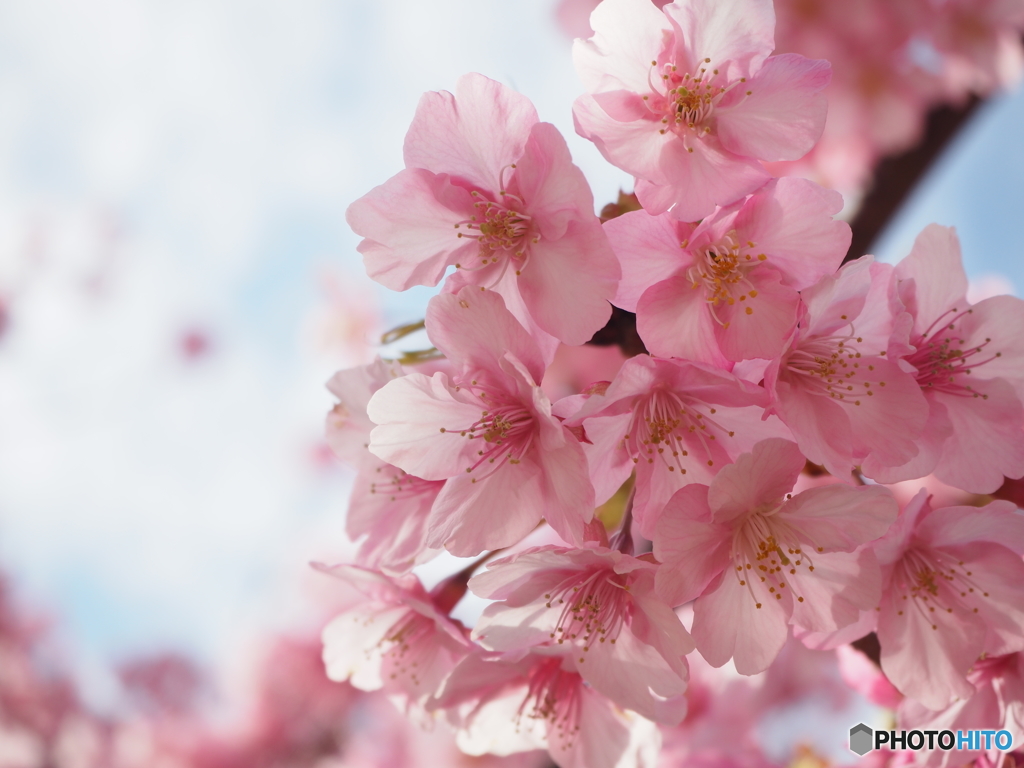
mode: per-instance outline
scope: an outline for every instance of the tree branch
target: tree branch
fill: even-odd
[[[949,144],[974,115],[983,100],[972,94],[962,107],[940,106],[928,113],[924,137],[917,145],[902,154],[883,158],[875,168],[872,185],[851,225],[853,236],[850,248],[844,261],[849,261],[869,252],[880,235]]]

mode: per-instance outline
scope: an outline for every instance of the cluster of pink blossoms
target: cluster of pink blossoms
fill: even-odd
[[[825,93],[828,99],[830,119],[816,148],[797,162],[771,165],[775,173],[809,175],[832,186],[853,191],[869,183],[872,167],[880,157],[905,151],[922,137],[927,110],[939,105],[962,105],[972,93],[982,97],[1019,80],[1024,70],[1024,57],[1020,43],[1024,28],[1024,0],[801,0],[776,0],[775,50],[829,59],[835,74]],[[603,0],[559,0],[557,17],[568,36],[589,38],[599,26],[590,27],[590,14]],[[654,0],[654,6],[665,6],[664,0]]]
[[[370,277],[395,290],[444,283],[427,308],[424,329],[439,355],[408,367],[385,361],[338,373],[328,385],[339,401],[328,417],[328,437],[338,456],[358,468],[347,526],[362,542],[357,563],[322,568],[345,584],[352,603],[323,632],[328,676],[393,696],[413,717],[450,723],[465,753],[504,755],[544,748],[561,768],[621,768],[657,765],[660,740],[685,740],[691,653],[713,668],[731,662],[742,676],[766,672],[793,636],[810,648],[838,649],[875,631],[885,682],[907,723],[950,721],[984,709],[988,727],[1020,731],[1019,654],[1024,651],[1024,516],[1010,502],[933,509],[924,491],[902,506],[887,485],[932,477],[970,494],[989,494],[1024,470],[1024,302],[1002,295],[971,305],[954,230],[932,224],[895,268],[866,256],[843,265],[851,239],[840,194],[799,178],[772,178],[765,163],[797,160],[813,149],[824,128],[830,64],[793,54],[773,55],[775,18],[771,0],[603,0],[591,17],[594,37],[576,42],[574,59],[588,92],[573,105],[577,129],[612,163],[634,175],[641,208],[601,224],[588,186],[556,128],[539,120],[528,99],[479,74],[465,75],[452,93],[429,93],[422,98],[405,143],[406,169],[352,204],[347,213]],[[557,350],[585,343],[606,324],[614,306],[634,313],[646,353],[622,360],[614,377],[553,401],[549,371]],[[469,558],[507,550],[471,579],[473,566],[428,590],[410,570],[444,550]],[[491,601],[471,630],[450,616],[468,585],[473,594]],[[1010,675],[1016,683],[995,697],[985,688]],[[815,464],[830,482],[810,482],[803,470]]]

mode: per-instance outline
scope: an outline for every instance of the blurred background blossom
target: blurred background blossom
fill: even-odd
[[[422,91],[450,89],[463,72],[479,71],[524,93],[564,133],[601,206],[633,183],[573,132],[570,106],[581,91],[553,0],[486,1],[232,0],[40,0],[0,5],[0,569],[8,574],[9,647],[23,650],[0,657],[0,690],[16,675],[48,703],[40,711],[100,713],[73,719],[75,744],[113,744],[155,766],[152,722],[160,722],[160,740],[205,765],[249,765],[239,744],[197,745],[174,729],[200,709],[227,720],[265,706],[251,672],[291,653],[310,677],[316,646],[269,638],[279,633],[311,638],[330,611],[332,596],[306,566],[310,560],[340,561],[353,551],[343,532],[350,474],[331,457],[321,427],[333,400],[322,385],[336,369],[370,361],[384,329],[421,318],[430,290],[391,294],[366,278],[343,214],[349,203],[402,168],[401,142]],[[1019,221],[1024,201],[1024,93],[1016,91],[990,99],[924,180],[875,250],[889,262],[901,258],[925,223],[956,225],[976,298],[1024,287]],[[0,765],[35,765],[31,740],[5,725]],[[352,692],[324,681],[326,720],[341,722]],[[40,649],[68,681],[31,684]],[[155,720],[113,735],[111,719],[144,710]],[[217,670],[212,691],[199,669]]]

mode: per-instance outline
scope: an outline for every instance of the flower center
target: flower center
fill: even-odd
[[[987,399],[987,395],[975,392],[964,377],[971,374],[972,370],[1001,356],[1001,352],[990,350],[991,338],[986,338],[984,342],[972,347],[965,347],[966,340],[958,336],[957,321],[974,310],[969,309],[951,318],[958,310],[954,308],[941,315],[922,335],[913,341],[916,351],[905,359],[918,370],[915,377],[919,385],[926,391],[938,391],[962,397],[979,397]]]
[[[580,576],[575,574],[545,596],[547,608],[562,604],[562,612],[550,637],[560,645],[567,642],[580,646],[585,655],[595,643],[615,642],[628,616],[631,601],[629,596],[630,588],[622,576],[608,569],[601,569],[586,575],[580,582]],[[584,662],[586,656],[580,656],[577,661]]]
[[[491,472],[507,462],[513,465],[519,464],[532,445],[536,429],[534,415],[522,403],[501,392],[489,392],[479,387],[478,382],[474,380],[470,385],[470,389],[477,388],[476,394],[487,408],[482,411],[479,419],[467,427],[456,429],[441,428],[441,432],[456,432],[467,439],[481,441],[474,464],[465,469],[468,474],[483,466],[493,465]]]
[[[623,445],[635,464],[643,460],[650,464],[660,461],[671,471],[678,471],[681,475],[687,472],[683,460],[689,456],[692,449],[701,450],[709,467],[713,465],[710,442],[717,440],[716,432],[732,437],[736,433],[724,429],[711,418],[716,412],[715,408],[709,406],[707,414],[701,412],[697,404],[689,398],[684,399],[676,392],[658,389],[652,392],[634,405],[630,423]]]
[[[477,239],[479,243],[479,256],[485,264],[490,260],[497,261],[497,253],[512,251],[514,256],[520,258],[524,257],[524,249],[520,248],[521,242],[529,230],[530,217],[491,201],[482,200],[473,203],[477,213],[463,225],[470,230],[475,230],[477,234],[458,233],[458,237],[469,237]]]
[[[695,72],[680,72],[678,66],[670,61],[659,65],[657,61],[652,61],[648,79],[652,94],[643,97],[653,112],[662,114],[660,134],[665,134],[670,130],[685,138],[690,136],[700,138],[713,132],[712,116],[716,105],[723,95],[741,83],[746,83],[746,77],[730,83],[720,74],[719,69],[711,67],[711,58],[704,58],[696,68]],[[687,146],[688,152],[693,152],[693,147]]]
[[[528,674],[528,687],[527,694],[517,713],[516,722],[520,722],[523,715],[533,719],[543,720],[549,722],[549,728],[554,728],[557,739],[569,747],[580,729],[579,724],[581,706],[580,687],[583,681],[577,673],[567,672],[561,669],[561,659],[556,657],[539,662]]]
[[[695,258],[694,263],[688,268],[686,275],[693,289],[703,288],[706,301],[716,322],[727,329],[730,323],[719,318],[715,310],[721,304],[731,306],[757,297],[758,293],[746,274],[768,257],[762,253],[754,255],[748,251],[756,246],[750,240],[744,245],[739,242],[737,234],[733,229],[721,241],[707,248]],[[748,315],[753,313],[753,307],[748,305],[745,310]],[[689,241],[683,241],[679,247],[686,248]]]
[[[493,283],[499,281],[511,261],[515,263],[516,275],[520,274],[530,255],[529,245],[539,242],[540,234],[532,231],[532,217],[522,211],[526,206],[523,198],[506,189],[505,172],[517,168],[514,164],[502,169],[498,201],[485,199],[479,191],[472,191],[474,211],[469,218],[454,225],[458,231],[457,238],[477,239],[479,246],[477,254],[480,263],[468,265],[456,262],[456,268],[468,271],[481,270],[502,262],[500,273]]]
[[[780,500],[774,503],[765,504],[750,512],[745,520],[734,531],[731,552],[735,575],[740,586],[745,587],[758,609],[762,608],[762,596],[755,592],[755,586],[765,590],[777,600],[782,600],[783,590],[793,587],[786,582],[786,574],[795,575],[802,569],[810,573],[814,572],[813,558],[805,552],[794,533],[785,522],[775,518],[784,501]],[[794,595],[799,603],[804,601],[803,596]]]
[[[434,621],[416,611],[410,610],[390,628],[378,644],[383,658],[389,670],[388,675],[391,680],[400,676],[407,677],[414,686],[420,685],[419,672],[429,666],[429,658],[437,648],[431,640],[436,629]]]
[[[965,562],[939,549],[911,549],[904,556],[896,570],[893,583],[902,606],[897,615],[904,615],[905,610],[916,610],[931,625],[933,630],[937,630],[936,614],[953,614],[955,610],[965,618],[979,612],[977,605],[983,598],[989,597],[989,593],[973,580],[973,573]]]
[[[875,365],[862,359],[862,354],[857,345],[863,342],[863,337],[855,336],[851,322],[849,334],[808,338],[786,358],[786,370],[797,378],[807,393],[820,396],[827,396],[845,405],[860,406],[865,398],[874,396],[875,386],[883,387],[887,384],[873,375]]]

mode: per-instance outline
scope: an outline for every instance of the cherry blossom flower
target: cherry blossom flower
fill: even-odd
[[[1011,735],[1013,744],[1019,745],[1024,738],[1024,653],[978,659],[967,674],[967,681],[976,691],[968,698],[959,699],[940,711],[930,710],[912,699],[905,700],[898,712],[898,723],[900,728],[938,731],[1007,730]],[[994,765],[1001,765],[1001,754],[994,744],[986,751],[982,743],[982,749],[974,750],[960,749],[956,751],[932,750],[921,753],[918,764],[927,768],[943,768],[964,764],[987,753]]]
[[[404,696],[412,702],[421,703],[434,694],[456,664],[472,647],[462,627],[446,616],[452,606],[443,604],[446,594],[443,583],[429,595],[414,575],[393,578],[370,570],[351,565],[317,566],[319,570],[344,582],[355,599],[351,607],[338,615],[323,629],[324,659],[328,678],[337,681],[349,680],[357,688],[368,691],[379,690]]]
[[[894,482],[934,474],[939,480],[973,493],[992,493],[1003,483],[1004,477],[1024,477],[1024,404],[1024,301],[1010,296],[994,296],[971,306],[966,299],[967,279],[962,266],[959,242],[953,229],[932,224],[920,233],[910,254],[896,268],[897,291],[914,319],[910,343],[917,349],[905,359],[928,403],[929,415],[916,458],[900,466],[887,465],[874,457],[865,462],[864,470],[877,481]]]
[[[830,81],[830,65],[793,54],[771,57],[775,19],[771,0],[692,0],[670,3],[660,11],[647,0],[604,0],[592,14],[593,39],[574,43],[574,62],[588,92],[573,105],[578,133],[591,140],[610,162],[637,177],[636,193],[647,212],[656,215],[671,209],[677,218],[693,222],[757,189],[771,178],[759,161],[795,160],[810,151],[825,124],[826,104],[820,92]]]
[[[636,482],[632,511],[643,535],[650,537],[658,514],[675,491],[692,482],[709,483],[717,470],[766,437],[790,437],[788,429],[776,418],[761,419],[767,399],[764,390],[721,370],[681,360],[663,360],[640,354],[624,363],[619,374],[603,393],[591,395],[565,423],[570,426],[581,425],[588,440],[584,445],[598,502],[607,501],[635,470]],[[555,406],[561,415],[563,406],[561,402]]]
[[[637,328],[648,349],[657,356],[683,358],[728,367],[730,361],[778,357],[797,321],[800,291],[838,270],[852,238],[849,225],[831,218],[842,209],[842,196],[802,179],[773,180],[742,202],[717,210],[697,225],[685,224],[668,215],[652,216],[642,211],[629,213],[605,223],[606,232],[624,270],[615,301],[616,305],[637,313]]]
[[[719,472],[709,486],[692,484],[675,493],[657,523],[653,551],[662,565],[656,576],[658,592],[673,605],[696,599],[692,632],[699,652],[715,667],[733,658],[740,674],[752,674],[767,669],[785,643],[790,623],[815,631],[831,631],[858,620],[861,610],[877,606],[881,576],[872,551],[858,547],[884,534],[899,509],[890,492],[879,486],[856,488],[839,484],[814,488],[791,497],[789,493],[806,461],[795,444],[785,440],[769,438]]]
[[[607,321],[620,269],[594,213],[593,195],[581,171],[572,162],[565,141],[553,125],[540,122],[528,99],[479,74],[468,74],[459,79],[455,94],[430,92],[423,96],[405,142],[406,169],[352,204],[346,218],[354,231],[365,238],[359,245],[369,276],[392,290],[405,290],[414,285],[437,285],[450,265],[458,268],[455,291],[464,285],[487,286],[502,294],[516,318],[570,344],[583,344]]]
[[[576,437],[552,415],[550,402],[539,386],[546,362],[534,341],[493,292],[466,287],[457,294],[442,294],[431,300],[425,324],[431,341],[449,358],[453,371],[452,379],[442,372],[431,377],[414,373],[388,383],[369,400],[368,414],[378,426],[371,433],[370,452],[411,474],[429,480],[447,480],[431,510],[428,522],[427,545],[447,547],[454,554],[467,556],[516,543],[544,518],[566,542],[583,543],[584,529],[594,515],[594,490],[589,480],[585,455]]]
[[[957,698],[968,699],[975,691],[967,679],[967,673],[982,654],[1001,655],[1024,650],[1024,596],[1018,587],[1024,580],[1024,516],[1009,502],[995,501],[982,508],[950,507],[932,510],[923,490],[902,512],[895,526],[873,547],[887,576],[877,620],[877,632],[881,647],[881,666],[887,677],[902,693],[934,711],[948,707]]]
[[[489,650],[512,651],[547,644],[575,657],[577,671],[587,683],[619,705],[652,720],[676,724],[685,716],[685,692],[688,673],[685,657],[695,646],[673,610],[654,594],[655,564],[592,543],[587,548],[539,547],[491,563],[487,572],[471,579],[470,588],[478,596],[498,600],[485,610],[473,633],[474,639]]]
[[[805,456],[838,477],[848,477],[855,464],[872,462],[870,466],[897,466],[917,455],[918,441],[927,420],[928,406],[916,382],[893,359],[911,349],[905,345],[910,320],[901,309],[890,307],[891,267],[864,257],[845,265],[834,277],[826,277],[801,295],[807,309],[786,351],[766,368],[763,381],[773,400],[767,412],[777,414],[792,431]]]
[[[574,657],[564,655],[545,655],[541,649],[528,654],[488,655],[475,654],[465,658],[454,670],[429,706],[445,710],[458,730],[457,743],[462,750],[472,755],[488,753],[503,755],[545,747],[559,768],[653,768],[660,745],[660,736],[655,724],[632,712],[623,710],[586,683],[577,671]]]
[[[340,400],[327,415],[326,434],[329,445],[338,457],[357,468],[346,518],[346,533],[354,541],[365,535],[358,554],[358,564],[398,575],[434,557],[439,551],[426,545],[426,520],[444,482],[420,479],[378,458],[367,450],[370,433],[374,425],[366,413],[367,404],[374,393],[388,382],[405,374],[401,365],[379,359],[370,365],[339,371],[328,382],[328,389]]]

